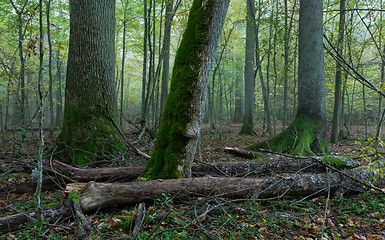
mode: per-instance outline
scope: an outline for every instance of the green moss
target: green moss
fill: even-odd
[[[194,114],[191,110],[193,99],[193,90],[197,83],[199,76],[199,70],[204,61],[201,57],[201,52],[203,48],[207,46],[209,23],[207,15],[209,13],[213,0],[209,0],[205,5],[198,1],[195,1],[191,9],[187,27],[176,55],[173,69],[170,92],[167,98],[160,128],[154,151],[148,164],[141,177],[153,179],[160,178],[181,178],[182,176],[177,167],[185,156],[186,150],[185,148],[190,137],[186,136],[187,124],[191,122],[192,116]]]
[[[331,156],[328,156],[323,158],[323,162],[329,165],[333,166],[338,167],[342,165],[343,165],[344,161],[342,159],[335,157]]]
[[[289,125],[283,132],[272,138],[267,140],[256,143],[246,147],[245,149],[256,151],[260,149],[268,149],[275,152],[286,153],[300,156],[309,155],[324,154],[328,153],[328,147],[327,140],[323,137],[319,136],[323,124],[322,120],[309,117],[303,114],[298,114],[292,124]]]
[[[67,163],[81,166],[96,161],[101,160],[103,156],[116,154],[121,152],[125,146],[123,140],[107,114],[102,110],[97,108],[85,111],[83,106],[66,105],[66,116],[64,120],[62,129],[57,141],[54,151],[55,157]]]
[[[69,199],[73,201],[74,202],[79,203],[80,201],[80,199],[77,191],[73,190],[74,191],[71,191],[69,195]]]
[[[126,231],[129,231],[133,226],[133,222],[132,222],[134,218],[134,216],[132,215],[120,215],[117,217],[121,220],[119,225],[121,226],[119,227]]]

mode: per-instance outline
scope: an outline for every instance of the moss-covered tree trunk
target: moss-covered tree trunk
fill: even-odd
[[[207,92],[208,83],[211,72],[213,58],[215,55],[219,39],[230,0],[194,0],[189,16],[187,26],[175,58],[172,76],[170,91],[166,101],[161,124],[153,154],[142,175],[151,178],[178,178],[191,176],[191,167],[200,133],[201,125]]]
[[[124,144],[109,116],[116,117],[116,110],[115,77],[114,73],[115,63],[115,29],[115,0],[70,0],[70,33],[68,63],[67,68],[64,117],[61,132],[57,141],[56,155],[64,161],[79,165],[98,160],[106,155],[114,154],[123,149]]]
[[[266,141],[260,142],[245,148],[252,150],[257,150],[260,148],[269,149],[279,152],[285,152],[297,155],[304,155],[323,154],[328,152],[325,95],[324,63],[323,48],[323,22],[322,15],[323,11],[322,0],[301,0],[300,5],[299,30],[299,48],[298,91],[298,111],[295,119],[282,133]]]

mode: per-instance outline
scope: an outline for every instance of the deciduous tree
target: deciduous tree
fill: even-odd
[[[298,155],[305,155],[322,154],[328,152],[327,137],[325,94],[324,64],[323,45],[323,21],[322,17],[323,11],[322,0],[300,0],[299,33],[299,46],[298,87],[298,112],[293,122],[280,134],[266,141],[256,143],[247,147],[248,149],[255,150],[262,148],[269,149],[279,152],[288,152]]]
[[[192,162],[194,158],[197,144],[200,134],[202,120],[207,92],[208,83],[211,72],[213,57],[216,52],[218,42],[222,29],[230,0],[194,0],[189,16],[188,23],[175,58],[171,83],[170,92],[167,98],[160,128],[154,151],[150,160],[142,175],[152,178],[173,178],[190,177]]]
[[[124,148],[123,141],[113,123],[116,116],[115,70],[115,52],[114,48],[115,32],[115,0],[70,0],[70,31],[69,50],[66,81],[65,104],[64,117],[61,132],[58,138],[55,151],[56,155],[65,161],[80,165],[99,159],[106,155],[117,153]]]

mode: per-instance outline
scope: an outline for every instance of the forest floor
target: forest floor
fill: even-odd
[[[169,194],[146,203],[145,217],[140,231],[136,237],[140,239],[302,239],[306,240],[315,239],[385,239],[385,194],[372,191],[350,195],[335,195],[331,194],[315,195],[310,197],[271,199],[265,201],[241,200],[228,199],[218,196],[203,196],[186,200],[180,200]],[[262,128],[257,128],[258,136],[238,136],[240,125],[234,124],[224,124],[211,131],[208,126],[204,124],[201,140],[201,161],[208,162],[228,162],[241,160],[223,152],[224,146],[241,148],[267,137]],[[88,215],[88,220],[95,231],[83,239],[131,239],[133,224],[130,220],[137,212],[136,206],[131,205],[102,209]],[[8,185],[32,181],[30,173],[0,173],[0,217],[27,211],[35,207],[35,199],[33,194],[18,194],[10,192]],[[20,131],[1,135],[2,139],[0,143],[1,154],[7,154],[14,158],[36,160],[38,139],[38,132],[29,132],[24,139],[24,132]],[[370,141],[365,141],[364,129],[360,127],[352,127],[350,131],[351,135],[337,144],[330,144],[330,151],[333,155],[362,158],[362,154],[371,149]],[[45,224],[43,230],[43,239],[77,239],[76,231],[77,227],[72,219],[66,218],[52,224]],[[0,239],[36,239],[36,232],[32,221],[29,226],[13,232],[0,234]],[[53,191],[46,191],[43,195],[43,203],[45,207],[49,207],[61,201],[66,199],[66,194],[60,189]],[[153,143],[142,143],[140,149],[151,153]],[[56,132],[53,137],[47,137],[45,141],[47,150],[55,139]],[[141,161],[133,163],[131,158],[129,163],[118,163],[121,166],[146,164]],[[138,134],[131,130],[127,129],[127,135],[131,137]]]

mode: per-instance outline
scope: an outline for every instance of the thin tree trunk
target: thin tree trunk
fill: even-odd
[[[144,20],[144,26],[143,47],[143,64],[142,69],[143,67],[142,74],[142,98],[141,96],[142,102],[141,121],[140,123],[142,127],[145,127],[146,123],[146,97],[148,89],[146,88],[147,78],[147,41],[149,33],[149,23],[148,25],[149,20],[147,16],[147,0],[143,0],[144,2],[144,14],[143,12]]]
[[[163,58],[162,77],[161,91],[160,110],[160,116],[162,116],[168,93],[169,71],[170,48],[171,32],[171,26],[174,14],[173,7],[174,0],[166,0],[166,5],[165,26],[164,35],[162,48],[163,52],[162,54]]]
[[[44,221],[43,216],[43,208],[41,200],[42,194],[43,170],[43,162],[44,140],[43,130],[44,124],[44,108],[43,110],[44,102],[44,98],[42,86],[43,82],[42,83],[43,77],[42,78],[43,66],[43,59],[44,55],[43,42],[43,11],[42,9],[43,1],[41,0],[39,2],[39,30],[40,34],[39,49],[39,70],[38,79],[39,109],[39,139],[38,170],[37,168],[38,176],[38,181],[36,191],[35,193],[37,209],[37,218],[36,227],[39,232],[39,236]],[[50,0],[47,0],[47,25],[49,22],[49,12]],[[52,74],[50,77],[50,84],[52,84]],[[48,60],[51,67],[52,60],[52,59]],[[51,54],[52,52],[50,48],[50,59],[52,56]],[[49,24],[47,30],[49,33]],[[52,110],[52,116],[53,114],[53,108]],[[48,39],[50,42],[50,37]]]
[[[340,63],[336,62],[335,85],[334,105],[332,125],[331,136],[331,142],[333,143],[338,142],[339,130],[340,124],[341,118],[340,120],[341,114],[341,97],[342,73]],[[337,50],[341,55],[343,51],[343,50],[345,19],[345,0],[340,0],[340,11],[339,30],[338,28],[339,34],[338,39]]]
[[[49,114],[50,118],[49,127],[49,135],[53,137],[53,132],[55,124],[54,108],[53,99],[53,86],[52,65],[52,46],[50,30],[50,24],[51,26],[50,19],[50,12],[51,0],[47,0],[46,3],[46,17],[47,31],[48,51],[48,63],[49,83],[48,101],[49,103]]]
[[[124,73],[125,65],[126,47],[126,23],[127,7],[128,3],[127,0],[124,4],[124,10],[123,29],[123,40],[122,38],[123,44],[122,55],[121,74],[121,80],[120,104],[120,121],[121,128],[123,125],[123,111],[124,93]]]
[[[23,50],[24,52],[23,45],[24,38],[23,27],[23,19],[22,19],[25,8],[29,1],[30,0],[26,0],[24,4],[18,9],[14,3],[13,0],[10,0],[11,3],[13,7],[16,12],[18,17],[17,22],[18,20],[18,42],[19,40],[18,48],[19,52],[20,68],[20,73],[19,77],[20,85],[21,96],[20,103],[20,116],[21,124],[24,128],[25,127],[26,121],[26,108],[25,104],[26,100],[25,76],[25,60]]]
[[[235,81],[235,98],[234,115],[233,122],[236,123],[242,123],[243,115],[242,97],[243,97],[242,93],[243,89],[242,72],[242,68],[240,64],[238,63],[237,62]]]

